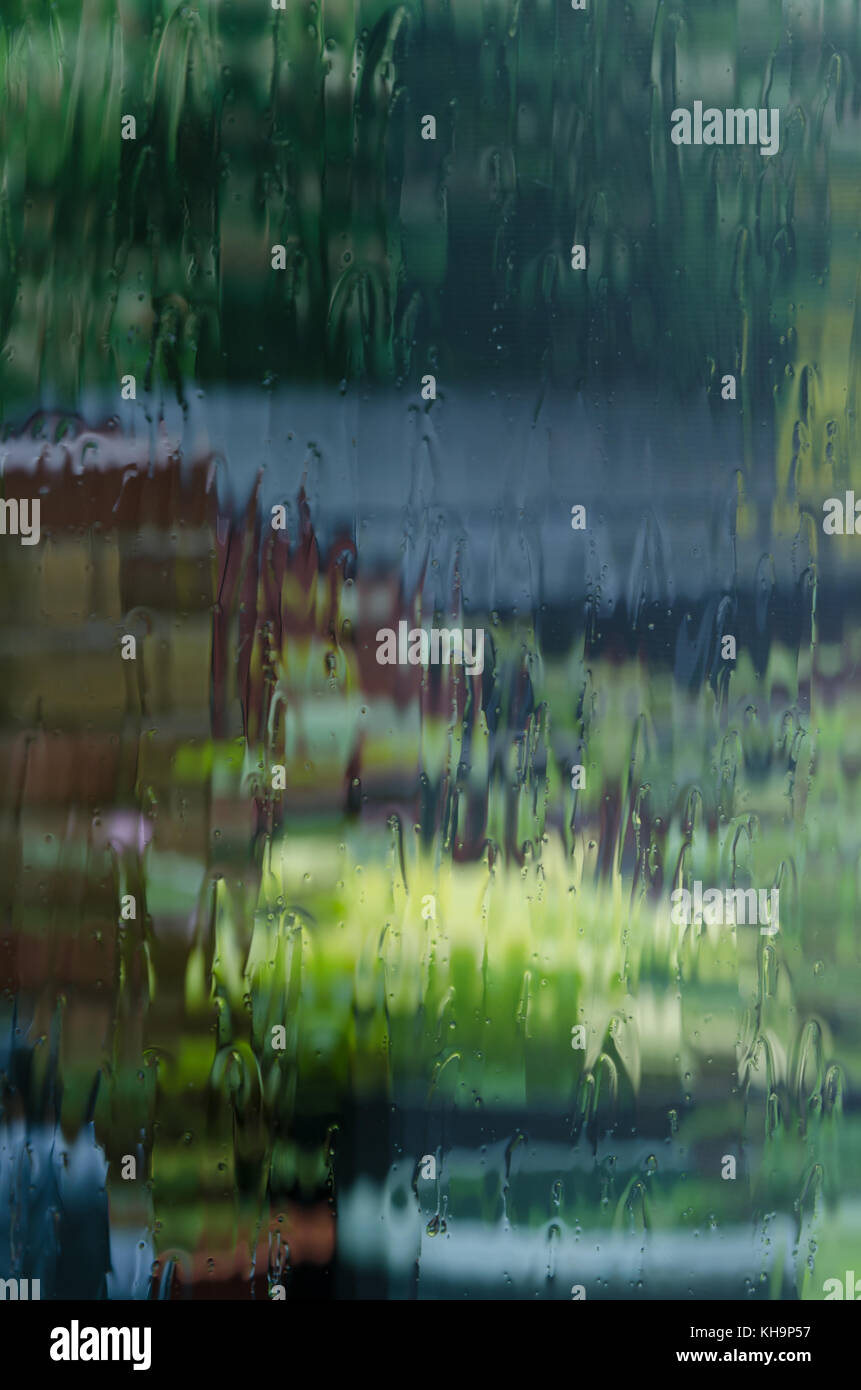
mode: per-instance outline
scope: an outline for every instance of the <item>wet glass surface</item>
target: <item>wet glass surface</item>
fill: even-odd
[[[0,375],[3,532],[0,551],[0,1280],[39,1280],[43,1299],[825,1299],[830,1281],[859,1267],[861,608],[858,277],[861,222],[861,21],[854,3],[649,3],[477,0],[205,3],[14,0],[0,18]],[[768,127],[729,116],[778,112]]]

